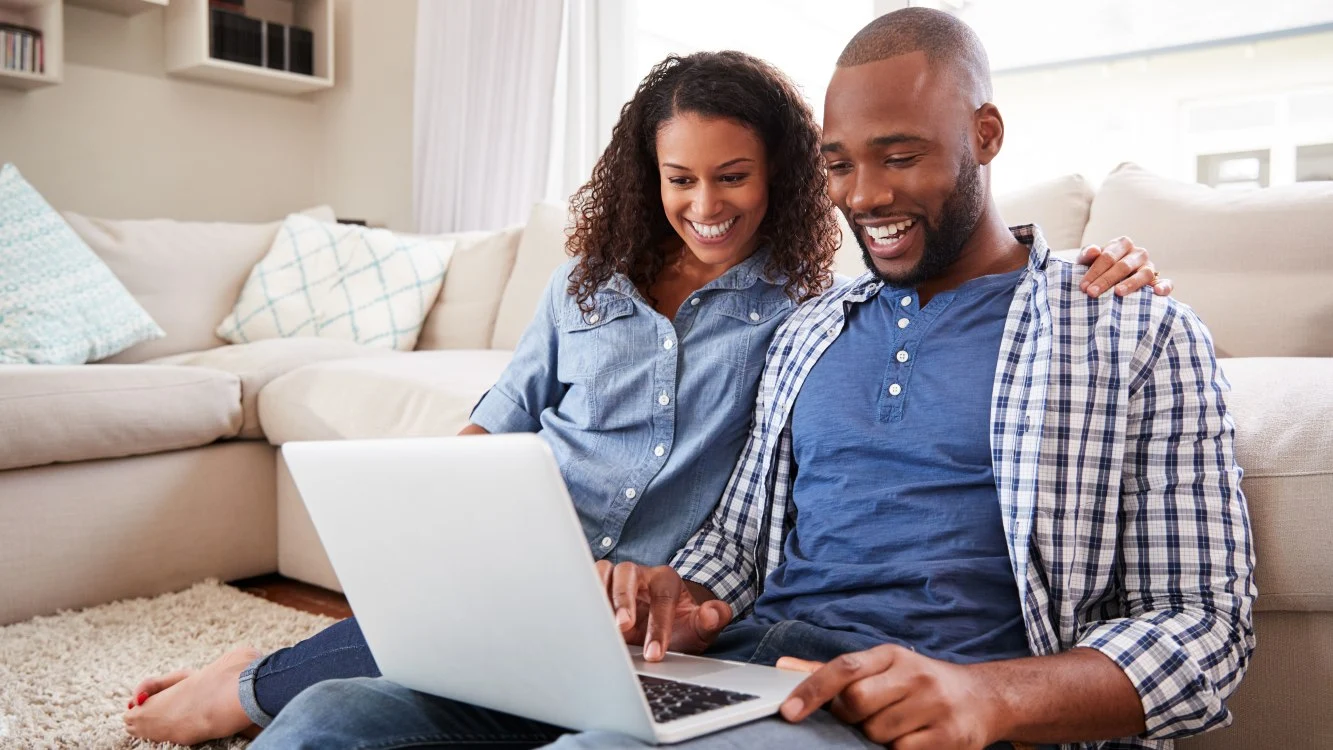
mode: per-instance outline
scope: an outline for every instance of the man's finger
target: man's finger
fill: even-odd
[[[781,713],[788,721],[799,722],[836,696],[845,688],[857,680],[888,669],[903,650],[899,646],[885,645],[866,651],[846,654],[835,659],[818,670],[796,687],[780,709]]]
[[[690,625],[697,643],[692,645],[698,650],[705,648],[710,644],[732,619],[733,614],[730,606],[721,600],[710,600],[697,607],[691,616]]]
[[[1088,245],[1083,247],[1076,260],[1077,265],[1086,265],[1091,266],[1101,254],[1101,248],[1096,245]]]
[[[649,570],[646,582],[650,600],[647,622],[647,631],[643,654],[646,661],[659,661],[663,658],[671,640],[671,631],[677,604],[684,590],[681,580],[674,570],[667,566],[663,566]]]
[[[622,631],[628,631],[633,628],[636,622],[637,606],[637,596],[639,584],[639,570],[636,564],[625,562],[615,566],[612,577],[611,590],[611,597],[618,625]]]
[[[894,704],[905,699],[909,695],[910,689],[907,681],[900,674],[901,670],[889,669],[855,681],[842,690],[834,700],[830,709],[835,716],[848,724],[857,725]]]
[[[919,696],[911,695],[890,705],[859,722],[862,730],[871,741],[881,744],[893,743],[896,750],[900,738],[912,735],[930,727],[940,719],[939,711]]]
[[[595,567],[603,588],[606,591],[609,602],[611,597],[610,585],[613,568],[613,565],[608,560],[600,560],[595,563]]]
[[[1174,291],[1174,282],[1170,279],[1159,277],[1158,281],[1153,286],[1154,293],[1158,296],[1170,296]]]

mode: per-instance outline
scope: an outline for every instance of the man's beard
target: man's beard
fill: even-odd
[[[969,151],[964,151],[953,190],[942,207],[937,226],[926,220],[921,222],[924,238],[924,250],[921,258],[915,266],[900,274],[885,274],[875,266],[862,231],[853,232],[862,250],[863,260],[867,268],[887,284],[898,287],[914,287],[923,282],[943,275],[961,256],[964,245],[974,232],[984,209],[985,203],[978,163]]]

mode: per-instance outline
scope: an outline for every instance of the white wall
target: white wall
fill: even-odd
[[[301,97],[287,97],[172,78],[163,73],[163,12],[155,10],[128,19],[72,6],[65,9],[65,68],[63,84],[27,92],[0,88],[0,161],[12,161],[55,207],[106,217],[261,221],[320,203],[331,203],[341,216],[365,218],[402,229],[411,228],[412,61],[416,0],[377,0],[373,3],[337,0],[335,90]]]

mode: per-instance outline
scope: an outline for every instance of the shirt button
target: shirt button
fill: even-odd
[[[666,339],[663,344],[664,349],[668,350],[673,347],[673,341],[670,339]]]
[[[593,324],[597,323],[601,317],[595,313],[588,316],[588,323]]]
[[[693,306],[698,306],[700,303],[700,299],[696,297],[691,299],[690,304]]]
[[[890,385],[889,390],[890,395],[894,396],[898,396],[902,392],[902,388],[899,384],[895,383]]]
[[[609,537],[603,537],[600,543],[602,548],[608,548],[612,546],[613,540]]]
[[[906,318],[899,319],[897,324],[900,329],[905,329],[909,325],[910,321]]]
[[[628,488],[625,492],[625,496],[629,499],[634,499],[637,495],[637,491],[633,488]]]
[[[756,322],[760,320],[760,315],[756,312],[751,312],[749,316],[750,320]]]
[[[909,354],[904,350],[897,352],[896,356],[896,360],[901,363],[906,363],[909,359]]]
[[[655,456],[660,457],[664,455],[666,450],[664,445],[660,444],[654,448],[653,452]]]
[[[659,395],[658,399],[658,403],[663,406],[670,404],[670,399],[668,395],[664,392]]]
[[[904,296],[900,301],[901,306],[907,307],[911,304],[912,298],[911,296]]]

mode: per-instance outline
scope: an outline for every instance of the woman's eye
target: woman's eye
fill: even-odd
[[[733,174],[731,175],[723,175],[720,179],[721,182],[726,183],[737,183],[742,181],[749,176],[746,174]]]
[[[673,185],[680,186],[684,186],[689,184],[689,178],[681,177],[668,177],[668,182]]]
[[[851,170],[851,165],[846,162],[837,162],[827,165],[827,170],[832,173],[839,173],[839,174],[847,172]]]

